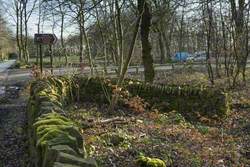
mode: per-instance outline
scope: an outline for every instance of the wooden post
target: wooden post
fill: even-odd
[[[42,53],[43,55],[42,50],[42,46],[43,45],[39,44],[40,58],[40,71],[42,76],[43,72],[43,56]]]
[[[51,45],[49,45],[50,53],[50,62],[51,74],[53,74],[53,46]]]
[[[57,41],[57,36],[56,38],[55,34],[35,34],[34,37],[34,42],[39,45],[40,53],[40,71],[42,76],[43,70],[43,56],[42,45],[49,45],[50,54],[51,70],[52,75],[53,73],[53,50],[52,45],[56,43]]]

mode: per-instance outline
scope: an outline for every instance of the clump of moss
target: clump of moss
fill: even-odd
[[[143,155],[139,156],[137,160],[136,159],[137,164],[141,167],[166,167],[166,165],[164,161],[160,159],[156,158],[153,158],[142,156]]]
[[[110,146],[116,146],[124,148],[126,148],[130,147],[130,140],[134,137],[127,134],[127,133],[119,129],[118,130],[117,132],[109,133],[102,135],[101,137],[105,145]]]

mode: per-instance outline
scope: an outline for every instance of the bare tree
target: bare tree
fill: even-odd
[[[150,4],[145,0],[140,0],[142,1],[138,1],[139,14],[140,13],[142,13],[142,19],[140,28],[141,30],[140,34],[141,34],[142,52],[142,58],[144,67],[144,71],[145,81],[148,82],[152,83],[153,82],[155,73],[154,74],[153,60],[151,52],[151,46],[149,40],[150,29],[151,23],[151,19],[152,17],[150,11]]]

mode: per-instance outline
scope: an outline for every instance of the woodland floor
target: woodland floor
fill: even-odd
[[[108,106],[103,104],[87,103],[76,104],[68,108],[69,116],[79,123],[82,128],[82,134],[87,145],[90,145],[87,150],[91,156],[98,160],[100,166],[109,167],[136,167],[136,158],[142,154],[146,156],[160,158],[166,162],[167,166],[176,167],[250,167],[250,78],[248,78],[246,87],[240,87],[232,91],[233,99],[233,108],[228,117],[218,122],[211,122],[211,120],[206,119],[195,122],[185,119],[181,114],[171,111],[164,113],[157,112],[157,110],[151,111],[137,112],[126,107],[117,107],[113,113],[108,112]],[[206,76],[201,73],[193,72],[188,74],[179,73],[172,75],[167,73],[159,75],[158,83],[196,83],[201,82],[208,83]],[[223,87],[225,81],[222,79],[216,81],[217,86]],[[161,78],[166,74],[167,78]]]
[[[151,111],[137,112],[127,107],[118,107],[111,114],[108,110],[108,106],[104,104],[88,103],[75,104],[67,108],[69,117],[78,122],[82,129],[82,134],[84,138],[84,142],[90,146],[86,149],[90,155],[97,160],[101,167],[136,167],[136,158],[142,154],[147,156],[160,158],[166,162],[168,166],[175,167],[250,167],[250,76],[248,72],[248,79],[245,87],[239,85],[236,89],[232,90],[233,100],[233,108],[227,118],[218,122],[211,122],[211,120],[205,119],[195,122],[191,120],[186,120],[181,114],[171,111],[165,113],[161,113],[156,110]],[[18,96],[20,91],[14,90],[5,98],[0,98],[0,167],[27,167],[28,161],[27,149],[28,145],[27,138],[25,131],[26,127],[25,104],[25,95]],[[178,84],[189,83],[189,84],[208,83],[207,77],[203,73],[192,71],[183,73],[178,71],[174,73],[168,72],[157,74],[156,79],[158,83]],[[216,86],[224,88],[226,79],[216,79]],[[141,76],[132,76],[137,78]]]

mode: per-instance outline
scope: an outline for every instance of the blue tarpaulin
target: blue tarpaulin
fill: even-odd
[[[189,53],[185,52],[177,52],[174,57],[174,61],[186,61],[189,56],[190,56]]]

